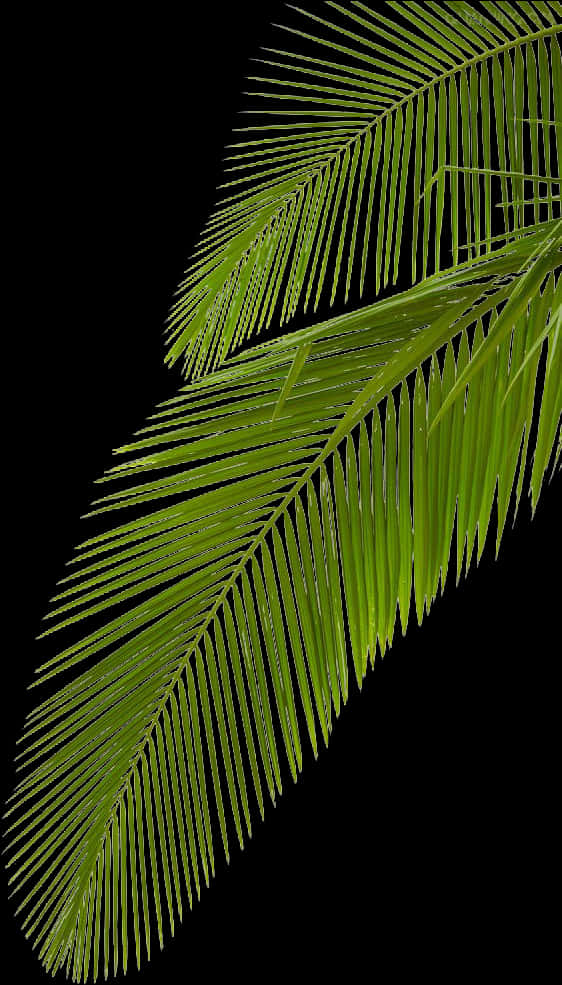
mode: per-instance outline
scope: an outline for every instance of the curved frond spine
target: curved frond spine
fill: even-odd
[[[314,296],[314,311],[325,293],[330,304],[365,288],[368,256],[376,294],[397,279],[402,248],[405,189],[412,183],[414,199],[411,281],[450,262],[441,256],[443,230],[451,226],[454,262],[458,251],[460,219],[476,256],[489,250],[496,185],[503,201],[515,203],[504,211],[505,232],[524,225],[522,162],[526,147],[548,180],[559,182],[560,134],[555,151],[548,120],[560,118],[560,100],[552,81],[560,77],[559,21],[549,9],[513,4],[509,15],[499,6],[456,4],[445,12],[438,6],[408,4],[404,25],[403,3],[386,3],[386,14],[360,4],[353,8],[330,2],[330,20],[295,7],[300,22],[315,32],[286,26],[314,55],[267,48],[263,60],[272,75],[254,75],[263,109],[255,111],[273,122],[242,129],[242,139],[228,156],[227,195],[208,221],[168,319],[168,363],[183,359],[186,373],[199,377],[225,360],[234,348],[269,325],[274,313],[283,325]],[[534,188],[536,221],[560,215],[559,204],[551,199],[542,204]],[[447,165],[465,169],[451,174],[451,208],[444,209]],[[525,102],[532,118],[544,121],[530,127],[522,120]],[[423,163],[423,186],[437,178],[419,207]],[[492,157],[497,153],[502,176],[493,176]],[[381,186],[373,216],[375,179]],[[430,234],[433,241],[433,258],[429,256]]]

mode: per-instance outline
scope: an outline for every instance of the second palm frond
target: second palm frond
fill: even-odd
[[[456,522],[456,578],[485,544],[493,503],[497,496],[499,545],[513,491],[518,504],[531,452],[530,491],[535,505],[547,468],[559,466],[562,389],[560,334],[562,223],[553,219],[496,251],[434,276],[403,294],[262,345],[182,392],[162,406],[104,481],[120,485],[93,506],[98,515],[127,512],[121,524],[84,542],[53,604],[54,628],[67,629],[113,609],[113,614],[40,668],[39,681],[84,666],[28,717],[19,764],[24,772],[9,807],[10,871],[25,925],[47,969],[65,967],[76,981],[127,965],[133,951],[137,964],[176,922],[214,873],[218,840],[227,856],[251,834],[254,817],[281,793],[286,771],[295,780],[302,766],[305,740],[316,755],[348,696],[350,673],[360,687],[367,668],[392,642],[398,610],[405,632],[412,598],[419,621],[446,580]],[[496,338],[491,354],[465,375],[488,340]],[[544,387],[535,395],[537,368],[544,349]],[[467,378],[462,398],[446,403],[457,381]],[[513,319],[507,332],[503,315],[510,304]],[[533,418],[538,428],[530,449]]]

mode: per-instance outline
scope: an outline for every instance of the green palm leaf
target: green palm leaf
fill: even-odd
[[[446,581],[456,527],[456,579],[482,551],[496,501],[498,550],[511,502],[517,511],[527,477],[534,511],[547,471],[561,468],[562,448],[560,143],[562,131],[561,3],[386,3],[380,8],[329,2],[329,18],[296,9],[288,31],[299,37],[300,51],[265,49],[266,75],[253,77],[263,101],[257,126],[247,128],[230,158],[226,197],[211,216],[170,316],[168,361],[182,359],[192,378],[119,453],[125,457],[101,480],[109,491],[92,508],[97,517],[119,512],[119,524],[83,543],[55,599],[45,634],[63,633],[61,652],[38,669],[37,685],[65,671],[65,683],[28,716],[18,761],[22,776],[8,806],[9,873],[25,929],[46,968],[84,981],[149,956],[214,876],[217,852],[244,845],[256,817],[302,769],[304,742],[317,754],[349,694],[349,673],[360,688],[369,664],[392,643],[398,613],[405,633],[412,603],[420,622]],[[376,295],[396,281],[406,242],[412,289],[236,354],[232,351],[257,332],[329,297],[363,295],[370,276]],[[535,392],[539,361],[545,368],[542,391]],[[451,255],[444,254],[443,233],[450,234]]]
[[[553,197],[541,204],[539,178],[531,179],[535,222],[557,216],[562,131],[550,123],[562,120],[562,72],[559,42],[561,4],[531,3],[387,3],[373,10],[362,3],[327,3],[327,17],[296,8],[296,25],[283,29],[299,39],[302,51],[268,47],[260,61],[266,74],[251,76],[262,102],[257,125],[242,128],[242,136],[227,159],[225,196],[209,219],[170,314],[168,362],[183,359],[186,372],[198,375],[222,362],[233,349],[275,321],[283,325],[299,307],[316,309],[323,292],[332,304],[338,294],[346,301],[352,289],[362,296],[368,274],[377,293],[396,279],[405,238],[413,281],[442,266],[442,233],[451,230],[452,261],[457,264],[462,241],[475,241],[474,256],[491,249],[494,186],[501,187],[504,215],[505,230],[524,225],[525,155]],[[415,202],[412,219],[404,215],[407,190],[413,191]],[[449,208],[444,208],[447,183]]]
[[[25,771],[9,806],[10,871],[25,923],[46,969],[65,967],[76,981],[127,965],[132,950],[138,963],[177,921],[214,874],[218,823],[225,857],[251,833],[253,818],[281,793],[286,760],[294,780],[301,768],[305,733],[316,755],[348,695],[350,669],[360,688],[369,663],[392,642],[398,607],[405,632],[412,594],[419,621],[446,580],[454,524],[457,519],[457,576],[483,546],[497,492],[499,545],[513,487],[517,503],[522,493],[532,415],[539,417],[530,487],[534,506],[554,447],[559,459],[562,392],[560,336],[562,224],[554,218],[490,254],[433,277],[404,293],[250,350],[164,404],[103,481],[120,484],[95,504],[95,513],[127,512],[120,525],[83,543],[54,603],[52,633],[111,609],[108,619],[40,668],[38,682],[84,663],[85,667],[29,715],[18,765]],[[544,392],[534,395],[537,365],[544,346],[547,350]],[[486,340],[497,337],[491,356],[470,371]],[[514,296],[518,300],[508,332],[502,328]],[[462,379],[465,400],[447,400]]]

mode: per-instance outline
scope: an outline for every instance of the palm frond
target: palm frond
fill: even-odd
[[[403,294],[257,347],[169,400],[123,452],[128,457],[101,481],[125,483],[95,504],[97,514],[127,509],[128,519],[83,543],[50,613],[59,631],[114,607],[113,616],[40,668],[39,681],[89,662],[29,716],[19,765],[25,771],[10,804],[10,870],[26,929],[48,970],[65,967],[76,981],[128,965],[130,948],[138,961],[176,922],[215,872],[215,813],[227,859],[234,840],[243,846],[256,814],[281,793],[284,775],[283,748],[293,780],[302,767],[304,733],[315,751],[326,741],[350,687],[346,640],[351,642],[351,671],[360,687],[369,663],[392,642],[398,604],[403,632],[407,628],[412,593],[419,621],[445,583],[456,517],[458,576],[484,544],[497,489],[499,545],[513,488],[520,502],[533,415],[539,419],[530,486],[534,506],[555,445],[559,462],[562,407],[560,221],[551,220],[494,252],[432,277]],[[500,321],[517,289],[517,318],[464,388],[464,399],[447,404],[448,396]],[[536,369],[544,346],[547,350],[543,393],[535,396]]]
[[[328,3],[327,17],[295,8],[296,21],[283,29],[300,40],[301,51],[266,47],[260,60],[263,74],[251,76],[261,103],[258,123],[244,128],[228,159],[224,196],[207,223],[170,315],[168,362],[183,359],[186,372],[198,376],[222,362],[234,348],[275,321],[282,326],[301,307],[316,309],[322,295],[347,301],[352,289],[361,297],[369,278],[377,293],[396,279],[405,242],[413,281],[442,266],[442,232],[450,230],[453,257],[445,257],[445,266],[458,262],[462,240],[479,241],[473,256],[491,249],[493,200],[517,203],[503,208],[505,231],[525,224],[523,162],[528,154],[534,173],[549,181],[549,193],[557,192],[562,136],[562,69],[558,35],[562,25],[560,4],[509,3],[385,3],[372,9],[362,3]],[[534,222],[560,215],[559,201],[539,201],[539,181],[533,180]],[[405,215],[406,195],[414,192],[414,216]]]

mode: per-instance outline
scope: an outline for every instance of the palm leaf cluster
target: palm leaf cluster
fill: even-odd
[[[169,318],[169,362],[183,358],[186,372],[198,375],[221,362],[232,349],[275,321],[282,325],[302,306],[316,308],[324,290],[332,304],[338,291],[346,301],[353,286],[362,295],[367,274],[377,293],[397,278],[400,255],[405,241],[413,280],[440,266],[444,226],[453,244],[445,265],[458,260],[460,243],[477,242],[474,253],[491,249],[493,185],[501,188],[505,229],[523,225],[524,199],[530,184],[523,179],[525,154],[532,160],[533,187],[535,223],[560,211],[557,160],[561,160],[562,132],[551,123],[562,118],[562,66],[559,43],[560,3],[543,3],[390,3],[371,8],[362,3],[328,3],[326,17],[298,9],[297,26],[286,29],[301,42],[301,51],[267,48],[259,61],[269,74],[252,76],[263,102],[258,125],[245,127],[227,162],[225,196],[207,223]],[[413,218],[403,221],[407,192],[414,195]]]
[[[99,522],[119,519],[82,543],[53,603],[45,636],[58,631],[66,642],[38,671],[37,685],[64,673],[64,683],[28,716],[17,763],[22,775],[8,806],[9,872],[24,927],[46,968],[85,981],[141,961],[176,925],[235,845],[242,846],[289,776],[296,781],[309,748],[317,756],[353,686],[392,642],[398,616],[405,633],[412,610],[421,622],[454,566],[456,579],[482,552],[496,503],[498,549],[511,502],[517,508],[526,485],[535,509],[545,477],[562,465],[562,225],[558,178],[562,118],[559,45],[560,3],[386,3],[382,8],[326,3],[337,22],[300,12],[319,34],[291,27],[317,54],[269,51],[267,61],[286,80],[272,85],[271,112],[288,122],[259,123],[260,136],[236,145],[234,195],[212,216],[172,316],[170,359],[183,358],[193,378],[156,412],[101,481],[105,493],[91,508]],[[373,283],[376,294],[395,279],[406,242],[414,287],[234,354],[232,350],[275,318],[284,323],[303,300],[316,306],[324,286]],[[445,221],[450,225],[451,254],[444,270],[440,243]]]

